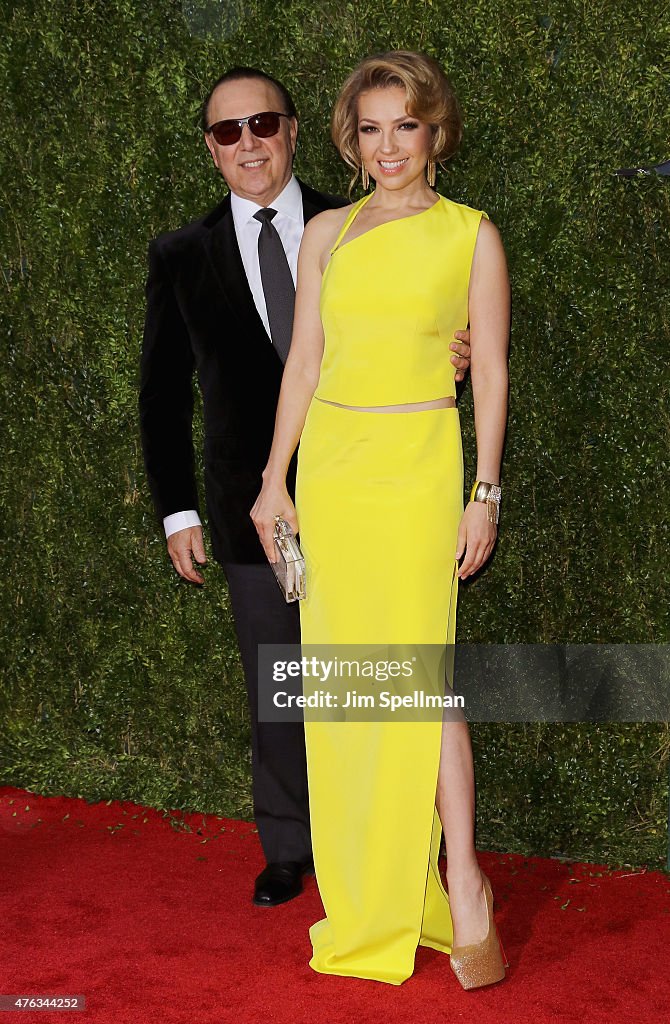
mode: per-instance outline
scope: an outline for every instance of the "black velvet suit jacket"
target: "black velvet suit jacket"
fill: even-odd
[[[196,371],[203,398],[204,425],[205,492],[213,555],[221,562],[260,563],[266,560],[249,513],[262,485],[261,475],[270,450],[283,367],[258,314],[246,278],[236,238],[229,195],[211,213],[179,230],[162,235],[150,243],[145,327],[141,361],[140,420],[145,466],[158,519],[185,509],[199,509],[192,436],[193,375]],[[346,205],[346,200],[321,194],[301,183],[305,223],[321,210]],[[296,460],[294,455],[288,474],[288,491],[294,496]]]

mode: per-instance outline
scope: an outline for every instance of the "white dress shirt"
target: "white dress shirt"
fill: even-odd
[[[258,253],[258,240],[262,224],[253,216],[262,207],[253,201],[245,199],[231,191],[231,208],[237,240],[245,272],[255,304],[268,336],[268,343],[271,344],[269,323],[260,272]],[[270,205],[278,211],[272,222],[281,238],[295,285],[297,274],[298,253],[304,229],[302,195],[298,180],[293,175],[283,190]],[[166,537],[182,529],[202,525],[196,510],[185,510],[164,517],[163,521]]]

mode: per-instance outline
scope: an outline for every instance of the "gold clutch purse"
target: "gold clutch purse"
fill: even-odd
[[[304,599],[306,595],[304,558],[294,535],[288,523],[278,515],[275,516],[274,543],[276,561],[271,563],[275,576],[287,602],[291,602]]]

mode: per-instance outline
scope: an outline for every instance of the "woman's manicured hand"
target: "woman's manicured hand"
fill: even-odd
[[[497,525],[488,521],[487,503],[480,501],[469,501],[460,522],[458,532],[456,557],[458,561],[465,552],[464,561],[457,572],[459,579],[463,579],[476,572],[486,563],[493,549],[497,535]]]
[[[265,552],[270,562],[276,562],[274,539],[275,516],[279,515],[288,522],[294,533],[298,534],[298,524],[296,511],[285,485],[269,483],[264,483],[262,489],[251,510],[250,515],[256,529]]]

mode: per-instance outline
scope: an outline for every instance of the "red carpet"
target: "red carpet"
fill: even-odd
[[[89,804],[79,799],[39,797],[22,790],[0,786],[0,894],[1,898],[0,995],[85,995],[86,1011],[10,1011],[0,1015],[0,1021],[90,1020],[104,1024],[146,1024],[153,1021],[205,1024],[234,1021],[244,1024],[428,1024],[457,1021],[491,1024],[669,1022],[670,1016],[670,880],[664,873],[623,870],[537,858],[483,853],[479,856],[497,897],[496,917],[511,965],[506,982],[470,993],[461,990],[444,954],[419,948],[414,976],[401,986],[318,975],[308,967],[310,949],[307,928],[323,914],[314,879],[309,878],[303,896],[277,909],[254,908],[249,899],[254,878],[264,864],[253,825],[204,815],[175,812],[170,816],[129,803]]]

